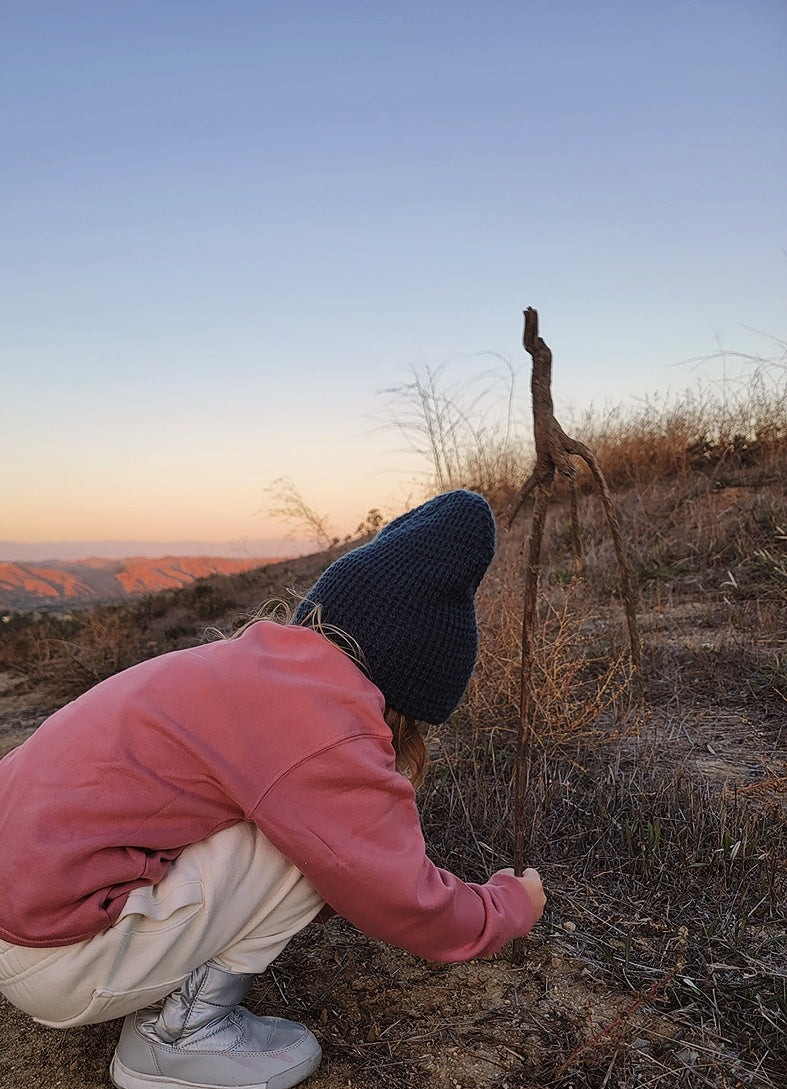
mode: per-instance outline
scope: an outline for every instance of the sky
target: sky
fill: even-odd
[[[787,64],[787,6],[783,0],[624,0],[325,2],[321,0],[4,0],[0,13],[0,559],[21,559],[22,542],[219,542],[226,555],[287,531],[270,514],[273,482],[283,477],[343,536],[374,506],[394,514],[415,496],[423,463],[384,420],[398,414],[398,399],[384,393],[435,367],[449,386],[475,380],[506,358],[518,371],[518,412],[527,420],[529,360],[521,348],[522,309],[534,305],[554,357],[553,394],[559,415],[681,390],[707,372],[685,362],[723,350],[767,356],[772,337],[787,336]]]

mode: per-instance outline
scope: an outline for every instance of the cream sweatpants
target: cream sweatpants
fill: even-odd
[[[291,937],[315,918],[324,902],[305,878],[252,824],[241,822],[185,849],[158,885],[133,890],[116,924],[87,941],[57,948],[27,948],[0,941],[0,993],[39,1022],[56,1028],[95,1023],[123,1016],[163,998],[177,988],[194,969],[212,958],[231,972],[261,973],[283,949]]]

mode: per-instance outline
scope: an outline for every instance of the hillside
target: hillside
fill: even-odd
[[[545,917],[525,941],[525,963],[517,967],[508,948],[496,957],[460,965],[433,965],[364,937],[340,919],[301,932],[255,985],[249,1001],[253,1010],[303,1020],[317,1033],[324,1050],[323,1066],[306,1082],[310,1089],[619,1089],[653,1085],[663,1089],[781,1089],[787,1082],[787,729],[787,465],[782,458],[763,464],[659,477],[617,486],[614,496],[623,535],[639,584],[638,620],[643,642],[643,700],[632,702],[618,574],[607,527],[596,495],[581,493],[578,512],[587,562],[581,577],[573,577],[569,499],[558,489],[549,508],[539,595],[542,606],[537,643],[538,718],[526,810],[530,862],[541,870],[549,896]],[[17,615],[0,627],[0,755],[29,736],[47,713],[109,674],[144,658],[201,641],[213,625],[228,633],[265,601],[308,588],[336,552],[292,560],[61,617]],[[480,588],[481,654],[467,697],[449,724],[428,733],[432,765],[418,798],[425,836],[435,862],[475,882],[512,860],[511,785],[518,707],[523,558],[532,514],[527,509],[510,531],[500,528],[497,558]],[[0,1084],[17,1089],[105,1089],[118,1022],[60,1032],[44,1029],[0,1000]]]
[[[212,575],[229,575],[279,561],[274,558],[265,559],[250,557],[240,559],[202,556],[165,556],[160,558],[134,557],[120,560],[97,558],[69,561],[32,562],[28,563],[0,562],[0,609],[17,610],[49,610],[116,601],[183,586]]]

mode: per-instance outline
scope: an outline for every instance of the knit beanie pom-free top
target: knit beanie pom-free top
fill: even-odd
[[[387,705],[404,715],[435,725],[447,719],[462,698],[474,668],[479,646],[474,595],[493,557],[495,548],[495,522],[487,500],[474,492],[459,490],[445,493],[404,514],[385,526],[372,541],[342,556],[324,572],[295,611],[294,623],[306,622],[316,605],[320,607],[320,623],[335,627],[356,641],[363,654],[363,668],[385,697]]]

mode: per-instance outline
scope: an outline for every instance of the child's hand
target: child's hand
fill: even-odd
[[[524,873],[520,876],[515,875],[513,868],[506,868],[497,872],[515,877],[524,888],[534,908],[534,923],[541,919],[546,903],[546,896],[540,876],[537,870],[531,868],[525,869]]]

